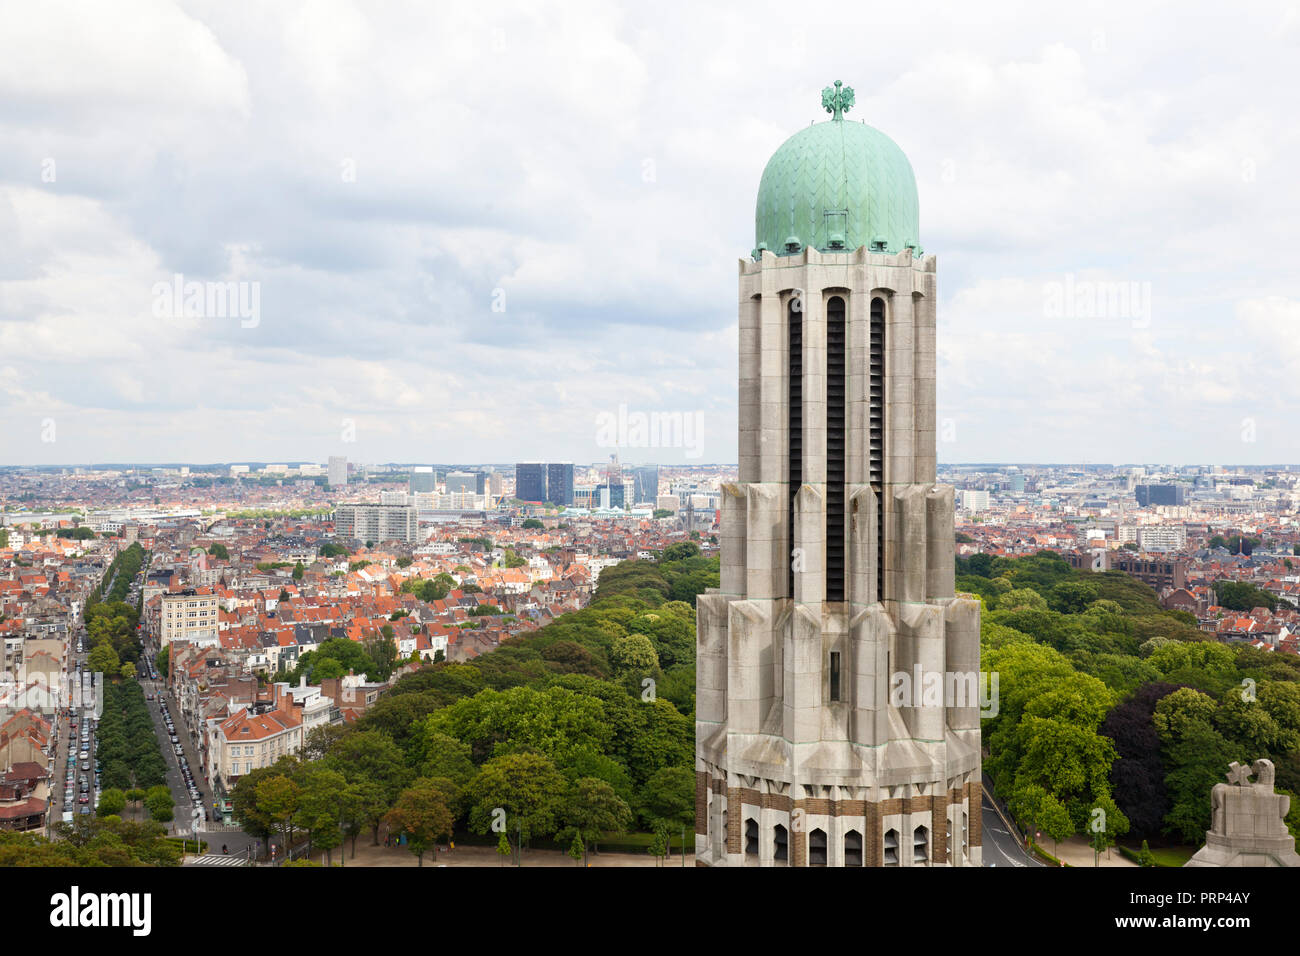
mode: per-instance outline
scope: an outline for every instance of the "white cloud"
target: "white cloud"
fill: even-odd
[[[634,9],[611,4],[371,5],[333,0],[261,7],[257,19],[224,1],[25,5],[8,13],[0,45],[0,174],[0,422],[9,461],[296,459],[451,460],[604,456],[593,443],[595,415],[616,409],[701,411],[707,418],[705,460],[735,460],[735,261],[752,247],[753,198],[764,162],[785,137],[822,115],[817,94],[836,77],[857,88],[854,113],[898,140],[913,162],[921,192],[923,245],[940,256],[940,415],[958,420],[960,441],[939,453],[952,460],[1282,460],[1295,455],[1279,422],[1295,402],[1299,368],[1294,270],[1300,191],[1288,159],[1297,149],[1288,48],[1298,21],[1287,3],[1264,4],[1237,18],[1206,2],[1172,23],[1166,13],[1113,2],[1078,12],[916,5],[838,10],[834,31],[801,29],[784,3],[734,9],[676,2]],[[263,318],[255,329],[216,319],[160,321],[150,314],[150,289],[177,272],[197,280],[258,282]],[[1150,321],[1049,314],[1043,288],[1066,278],[1149,287]],[[39,442],[39,419],[56,412],[66,423],[55,446]],[[1243,450],[1238,425],[1247,415],[1260,421],[1259,442]],[[357,445],[340,446],[340,420],[356,422]],[[493,311],[495,289],[505,290],[506,312]]]

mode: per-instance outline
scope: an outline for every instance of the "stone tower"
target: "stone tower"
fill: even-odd
[[[699,865],[970,866],[980,864],[979,603],[954,596],[953,489],[936,483],[936,260],[921,253],[915,180],[899,146],[874,128],[844,119],[854,92],[838,83],[822,92],[831,120],[800,131],[778,148],[763,173],[756,210],[757,248],[739,267],[739,482],[723,489],[721,586],[698,598],[696,848]]]

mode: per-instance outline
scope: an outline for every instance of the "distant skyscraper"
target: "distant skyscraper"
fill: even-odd
[[[777,150],[763,172],[756,208],[756,248],[739,269],[739,481],[723,486],[720,587],[697,597],[696,788],[696,861],[707,866],[979,866],[981,862],[980,603],[954,595],[954,488],[936,482],[936,259],[921,252],[915,175],[898,145],[874,128],[842,119],[853,92],[837,83],[821,97],[833,120],[803,128]]]
[[[547,466],[543,463],[531,462],[516,464],[516,484],[515,497],[523,501],[536,502],[545,502],[547,498]]]
[[[574,466],[572,462],[550,463],[547,467],[547,496],[545,500],[557,505],[569,506],[573,504],[574,498]]]
[[[328,460],[328,487],[346,487],[348,474],[347,467],[347,458],[343,456],[330,456]]]
[[[455,471],[447,474],[445,481],[446,493],[450,495],[455,494],[472,494],[478,492],[477,485],[478,479],[475,473]]]
[[[1144,507],[1160,505],[1169,506],[1180,506],[1186,504],[1186,491],[1185,486],[1178,484],[1163,484],[1159,485],[1136,485],[1135,494],[1138,505]]]
[[[602,507],[611,508],[624,508],[626,504],[626,498],[625,485],[620,482],[616,484],[605,483],[598,486],[596,490]]]
[[[654,502],[658,496],[659,475],[659,466],[656,464],[637,465],[630,469],[634,480],[634,503]]]
[[[436,474],[431,466],[412,466],[408,482],[408,490],[409,494],[430,493],[436,491]]]

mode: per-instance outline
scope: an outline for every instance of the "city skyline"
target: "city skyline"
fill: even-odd
[[[604,9],[359,13],[350,5],[269,12],[255,24],[218,5],[148,4],[153,32],[131,31],[121,9],[25,11],[0,38],[0,124],[11,147],[0,161],[0,232],[17,238],[0,275],[0,420],[8,463],[312,457],[400,460],[415,443],[470,461],[507,442],[515,458],[601,459],[600,418],[620,412],[699,416],[694,441],[639,456],[667,464],[736,459],[734,263],[753,247],[752,200],[763,161],[792,130],[820,118],[808,100],[833,75],[856,85],[854,114],[899,142],[916,165],[926,249],[942,262],[938,315],[939,460],[1285,460],[1292,444],[1286,411],[1300,396],[1300,349],[1292,332],[1300,307],[1294,282],[1272,262],[1293,257],[1300,190],[1287,174],[1298,133],[1270,119],[1289,110],[1285,51],[1300,29],[1294,9],[1273,3],[1209,28],[1116,3],[1079,15],[1045,10],[1011,28],[983,8],[928,17],[924,43],[909,30],[917,11],[841,10],[842,22],[899,36],[864,53],[851,28],[823,38],[789,31],[779,49],[761,41],[778,21],[775,7],[743,18],[669,4],[648,14]],[[200,283],[207,315],[184,319],[189,283]]]

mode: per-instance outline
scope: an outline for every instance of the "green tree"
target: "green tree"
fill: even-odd
[[[290,838],[293,827],[293,818],[298,809],[301,795],[301,787],[294,781],[285,775],[275,775],[261,781],[256,787],[256,797],[258,806],[266,815],[274,827],[278,829],[288,842]]]
[[[92,648],[87,657],[87,666],[91,672],[101,673],[107,675],[117,675],[120,671],[121,663],[116,652],[109,643],[102,643]]]
[[[610,661],[619,676],[630,675],[634,677],[657,676],[659,672],[659,658],[651,641],[643,634],[630,634],[615,640],[610,651]]]
[[[299,798],[294,817],[295,826],[308,832],[312,846],[326,851],[326,864],[332,866],[332,850],[342,843],[342,813],[347,784],[342,774],[323,766],[317,765],[309,768]]]
[[[471,758],[471,750],[468,745],[444,733],[426,729],[423,747],[424,760],[422,766],[422,775],[426,777],[445,777],[463,787],[475,776],[476,769]]]
[[[567,782],[548,757],[535,753],[512,753],[487,761],[466,789],[466,796],[470,807],[469,826],[473,832],[486,834],[501,817],[499,809],[504,812],[505,833],[518,853],[522,848],[519,837],[525,842],[534,836],[543,837],[555,834],[557,827],[557,816],[568,788]]]
[[[298,560],[295,565],[292,572],[292,576],[295,581],[298,581],[302,580],[305,574],[305,567],[302,561]]]
[[[101,792],[98,806],[95,810],[100,817],[113,816],[120,816],[126,806],[127,799],[125,794],[121,789],[111,788]]]
[[[164,785],[150,787],[145,798],[145,805],[148,810],[151,819],[163,823],[173,820],[174,810],[173,798],[169,788]]]
[[[1054,855],[1059,855],[1059,842],[1070,837],[1075,831],[1074,824],[1064,803],[1038,784],[1026,784],[1016,787],[1007,802],[1008,809],[1031,835],[1040,830],[1053,840]]]
[[[412,776],[401,751],[386,734],[376,731],[358,731],[340,739],[331,752],[327,762],[333,768],[339,770],[350,783],[368,781],[377,784],[383,791],[387,805],[391,806],[401,791],[406,788]],[[374,842],[377,846],[379,819],[372,821]]]
[[[608,783],[602,780],[587,777],[576,780],[569,792],[567,802],[561,813],[564,826],[560,832],[561,838],[572,832],[575,838],[580,838],[584,848],[584,863],[586,859],[586,846],[595,849],[604,832],[622,833],[631,826],[633,817],[631,810]]]
[[[694,825],[695,778],[693,772],[686,766],[674,765],[662,767],[650,776],[641,790],[643,816],[649,821],[662,820],[674,827]]]
[[[400,794],[395,806],[385,817],[391,831],[405,834],[410,851],[417,855],[418,865],[422,866],[423,852],[442,835],[450,838],[455,819],[448,806],[444,792],[427,780],[421,779]]]

